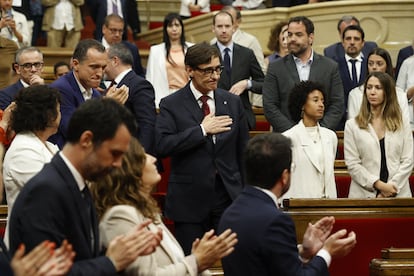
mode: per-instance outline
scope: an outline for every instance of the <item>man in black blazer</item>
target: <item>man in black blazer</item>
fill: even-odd
[[[395,76],[396,81],[398,78],[399,71],[402,64],[405,59],[413,55],[414,53],[414,41],[413,44],[400,49],[398,54],[396,67]]]
[[[102,44],[108,49],[112,45],[116,43],[122,43],[131,52],[133,59],[132,69],[134,70],[136,74],[144,78],[145,78],[145,73],[141,63],[141,59],[138,47],[134,44],[122,39],[122,35],[124,28],[124,21],[121,17],[117,15],[111,14],[106,17],[102,29],[103,36],[102,39]]]
[[[133,59],[131,54],[123,44],[113,44],[109,49],[108,53],[109,61],[105,71],[107,79],[115,81],[117,88],[126,85],[129,89],[129,95],[125,105],[131,112],[134,116],[138,126],[137,131],[133,135],[138,139],[145,149],[146,153],[154,154],[153,146],[155,135],[155,128],[156,114],[154,89],[150,82],[139,76],[132,70]]]
[[[330,59],[315,53],[312,48],[314,36],[314,26],[311,20],[302,16],[290,18],[288,25],[288,46],[290,54],[270,64],[265,79],[263,86],[263,94],[264,114],[275,132],[283,132],[290,128],[295,124],[290,117],[288,109],[288,99],[291,91],[294,86],[301,81],[308,80],[319,82],[323,87],[326,96],[324,100],[325,108],[324,116],[320,122],[325,127],[335,130],[344,112],[344,98],[342,82],[340,76],[337,63]]]
[[[7,87],[0,91],[0,109],[3,110],[12,102],[17,94],[23,87],[27,87],[33,85],[44,84],[44,80],[41,76],[43,69],[43,56],[42,52],[38,49],[34,47],[25,47],[20,49],[16,52],[15,59],[15,64],[13,64],[15,70],[17,75],[19,76],[19,80],[15,83]]]
[[[344,114],[336,129],[337,130],[344,130],[346,120],[348,116],[347,114],[348,96],[350,91],[364,82],[367,75],[367,56],[363,56],[362,50],[364,43],[364,39],[365,35],[363,29],[357,25],[351,25],[346,27],[343,33],[342,44],[345,51],[344,55],[338,60],[338,64],[344,90]],[[353,62],[355,65],[355,81],[353,74]]]
[[[112,241],[102,256],[99,244],[98,220],[93,202],[87,185],[92,185],[92,181],[104,176],[113,168],[121,166],[124,153],[128,150],[131,135],[135,130],[135,123],[132,114],[123,106],[111,99],[96,99],[85,102],[74,113],[69,123],[67,141],[62,151],[55,155],[51,162],[47,165],[23,187],[15,203],[10,220],[10,250],[13,255],[21,243],[25,244],[28,250],[33,249],[36,245],[45,240],[49,240],[59,245],[66,239],[73,245],[73,249],[76,253],[74,263],[68,275],[114,275],[124,269],[140,255],[152,253],[161,239],[160,233],[152,233],[141,226],[130,233],[116,238]]]
[[[122,17],[125,23],[123,35],[123,39],[127,41],[127,24],[131,27],[134,38],[141,32],[139,14],[137,10],[137,4],[136,0],[86,0],[86,3],[89,9],[90,14],[96,26],[94,33],[94,38],[99,41],[102,39],[102,28],[106,16],[115,13],[112,7],[112,2],[115,2],[118,8],[118,16],[120,11],[122,11]],[[111,4],[110,9],[108,14],[108,2]]]
[[[221,11],[213,17],[213,32],[215,33],[217,41],[216,46],[220,51],[225,69],[222,74],[218,83],[218,87],[228,91],[236,95],[239,95],[244,107],[249,127],[249,129],[254,129],[256,121],[249,98],[248,90],[252,91],[253,93],[262,94],[262,88],[264,77],[263,72],[252,50],[237,44],[232,41],[233,29],[233,18],[229,12]],[[225,52],[228,51],[229,59],[229,69],[226,68],[226,63]]]
[[[342,43],[342,42],[338,42],[329,46],[324,49],[324,56],[331,58],[336,61],[338,62],[338,61],[345,53]],[[359,21],[355,16],[345,15],[338,21],[337,28],[340,39],[342,41],[342,37],[344,29],[347,27],[351,25],[356,25],[360,26],[360,22]],[[376,43],[377,42],[369,41],[365,41],[363,48],[362,47],[362,52],[365,57],[369,56],[368,55],[373,49],[378,47]]]
[[[318,276],[329,275],[328,268],[332,258],[343,256],[349,253],[356,243],[356,233],[342,230],[330,235],[334,222],[334,217],[324,217],[315,223],[309,225],[304,235],[302,244],[298,246],[297,243],[295,227],[292,219],[278,208],[278,199],[289,189],[290,181],[292,153],[290,140],[279,133],[269,133],[256,136],[250,140],[244,153],[244,166],[247,185],[239,196],[224,213],[219,223],[219,233],[228,228],[232,229],[237,235],[238,242],[235,246],[235,250],[228,256],[222,259],[223,268],[225,276],[243,276],[258,275],[262,276],[283,275],[301,275]]]
[[[201,238],[206,231],[216,228],[221,215],[227,206],[236,198],[243,186],[243,178],[241,174],[241,166],[242,152],[248,139],[248,128],[244,110],[239,97],[216,87],[223,69],[220,63],[220,54],[216,47],[203,42],[189,48],[185,57],[186,68],[191,80],[185,87],[162,99],[160,103],[160,111],[156,124],[156,151],[160,157],[171,157],[171,171],[168,183],[165,207],[166,216],[174,221],[175,235],[186,254],[190,254],[193,241],[197,238]]]

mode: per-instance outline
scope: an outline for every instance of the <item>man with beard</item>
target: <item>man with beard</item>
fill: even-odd
[[[290,117],[288,109],[288,101],[289,95],[293,87],[301,81],[309,80],[321,83],[326,94],[325,103],[325,112],[324,116],[320,122],[322,126],[335,130],[344,112],[344,98],[342,82],[340,77],[337,63],[330,59],[315,53],[312,48],[314,36],[314,26],[311,20],[303,16],[290,18],[288,25],[288,46],[290,54],[270,64],[265,79],[263,86],[263,94],[264,114],[272,126],[274,132],[283,132],[290,128],[295,124]]]
[[[88,185],[95,185],[91,182],[105,176],[111,169],[122,166],[122,157],[129,147],[131,135],[135,130],[136,124],[133,116],[127,109],[111,99],[94,99],[84,103],[74,113],[69,123],[67,139],[68,143],[44,168],[24,186],[15,203],[10,220],[10,250],[13,255],[21,244],[25,244],[27,250],[31,250],[44,240],[49,240],[59,245],[66,239],[73,245],[73,249],[76,253],[74,263],[68,275],[114,275],[123,270],[139,256],[152,253],[161,240],[161,230],[154,234],[146,229],[149,221],[137,227],[128,234],[116,237],[109,245],[106,251],[102,256],[99,241],[98,221]]]
[[[61,150],[66,140],[68,123],[73,113],[81,104],[90,99],[102,96],[96,89],[99,85],[102,79],[108,60],[108,56],[104,46],[98,41],[90,39],[86,39],[80,41],[74,51],[72,58],[72,63],[73,67],[72,71],[53,82],[50,86],[58,89],[61,94],[62,99],[61,104],[61,121],[59,127],[58,132],[50,137],[49,141],[57,145]],[[114,86],[108,89],[106,96],[115,99],[124,104],[128,97],[128,88],[125,86],[118,88]]]
[[[363,29],[357,25],[351,25],[346,27],[342,36],[342,44],[345,51],[344,55],[337,61],[338,63],[340,74],[342,80],[344,91],[344,114],[336,130],[343,130],[344,128],[347,116],[347,112],[348,96],[350,91],[363,83],[367,74],[367,60],[362,51],[364,44],[364,37],[365,37]]]
[[[304,235],[302,245],[297,245],[295,226],[292,219],[278,208],[278,199],[290,188],[290,176],[293,169],[291,143],[288,138],[279,133],[271,133],[257,136],[250,140],[244,153],[244,167],[247,185],[239,196],[227,209],[220,220],[219,233],[230,227],[237,235],[238,242],[235,246],[234,252],[222,260],[225,276],[259,275],[263,276],[280,275],[303,275],[316,276],[329,275],[328,268],[333,258],[344,256],[349,253],[356,243],[356,234],[342,229],[330,235],[335,221],[334,217],[324,217],[314,224],[310,223]]]

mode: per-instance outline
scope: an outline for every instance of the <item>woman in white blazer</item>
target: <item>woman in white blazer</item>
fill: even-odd
[[[289,99],[289,110],[291,117],[297,124],[283,134],[291,139],[292,143],[292,161],[294,164],[291,174],[291,184],[290,188],[283,198],[337,198],[337,193],[334,175],[334,163],[336,155],[337,145],[337,136],[333,131],[319,125],[318,121],[324,116],[324,94],[322,86],[317,83],[309,81],[302,81],[292,89]]]
[[[344,146],[345,161],[352,179],[348,198],[404,197],[412,197],[408,180],[413,168],[413,139],[411,130],[408,122],[402,119],[401,109],[399,107],[395,91],[395,84],[393,78],[386,73],[380,72],[371,72],[365,82],[362,104],[358,115],[353,119],[348,120],[345,125]]]
[[[367,74],[376,71],[383,72],[388,74],[394,78],[393,67],[391,58],[387,50],[380,48],[374,48],[369,54],[367,58]],[[353,118],[358,115],[361,106],[364,90],[364,84],[351,90],[348,97],[348,111],[347,115],[349,119]],[[410,113],[409,110],[407,95],[402,88],[397,86],[396,89],[397,98],[402,112],[403,119],[410,122],[410,114],[414,113],[412,112],[412,107]]]
[[[187,48],[194,44],[185,41],[184,25],[180,16],[176,13],[171,13],[166,15],[163,25],[163,43],[152,46],[150,49],[147,65],[146,74],[146,79],[153,85],[155,93],[155,100],[156,108],[158,108],[160,100],[171,93],[185,86],[189,80],[189,78],[185,68],[184,59]]]
[[[122,166],[113,170],[110,174],[91,187],[100,221],[99,227],[102,246],[107,247],[109,242],[115,237],[129,232],[142,222],[150,219],[153,223],[149,225],[149,229],[156,231],[160,228],[163,234],[163,239],[155,252],[147,256],[141,256],[126,269],[125,275],[183,276],[210,275],[207,269],[218,260],[232,252],[234,244],[237,242],[236,235],[229,230],[224,232],[217,239],[212,230],[208,232],[200,239],[194,242],[191,255],[185,257],[182,249],[174,237],[162,222],[156,202],[151,196],[154,186],[161,180],[155,164],[156,160],[153,156],[146,154],[143,148],[134,137],[131,142],[129,151],[124,155]]]
[[[3,166],[3,181],[5,188],[8,207],[8,217],[9,219],[14,202],[23,186],[36,174],[41,170],[45,163],[49,162],[58,150],[57,146],[47,141],[50,136],[56,133],[61,119],[60,110],[60,94],[58,90],[44,85],[38,85],[22,89],[17,96],[15,100],[16,105],[11,114],[11,128],[17,133],[5,155]],[[5,243],[8,244],[8,223],[6,227]]]

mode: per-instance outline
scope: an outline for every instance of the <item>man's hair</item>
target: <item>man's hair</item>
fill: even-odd
[[[108,51],[108,55],[109,59],[110,59],[116,56],[117,57],[121,60],[122,64],[132,66],[133,64],[133,59],[131,51],[124,45],[121,43],[112,44]]]
[[[338,21],[337,25],[337,29],[339,33],[340,31],[340,25],[344,22],[348,24],[349,24],[353,21],[354,21],[358,24],[356,25],[360,25],[360,21],[354,16],[350,15],[345,15]]]
[[[232,25],[234,24],[234,20],[232,16],[229,12],[225,11],[221,10],[223,11],[220,11],[213,16],[213,27],[215,24],[217,16],[222,15],[228,15],[230,17]]]
[[[239,9],[235,7],[230,5],[227,5],[225,6],[220,10],[228,13],[235,10],[236,14],[236,18],[234,19],[239,20],[240,20],[242,16],[240,11]]]
[[[54,65],[54,72],[55,76],[57,72],[57,68],[62,66],[66,66],[70,71],[70,66],[67,62],[63,61],[58,61],[60,62],[56,62]]]
[[[105,48],[99,41],[92,39],[84,39],[79,42],[76,47],[73,54],[73,59],[77,59],[80,63],[81,62],[86,59],[87,53],[89,49],[95,49],[101,53],[105,53]]]
[[[291,142],[290,139],[279,133],[268,133],[266,134],[258,135],[254,137],[248,142],[244,155],[244,166],[247,183],[253,186],[257,186],[266,189],[270,189],[274,187],[276,182],[281,178],[282,172],[286,169],[290,170],[292,158]]]
[[[221,56],[216,46],[211,45],[206,42],[202,42],[189,47],[185,56],[185,65],[186,65],[194,69],[200,65],[210,63],[213,58],[218,57],[221,61]]]
[[[304,16],[299,16],[291,18],[290,18],[288,22],[288,25],[293,22],[297,23],[301,23],[305,26],[306,32],[309,35],[313,33],[314,33],[314,25],[312,21],[308,18]]]
[[[136,122],[134,117],[128,109],[114,100],[109,98],[96,98],[84,102],[73,114],[69,122],[67,133],[67,142],[74,144],[78,142],[83,132],[90,130],[93,134],[93,138],[92,141],[96,146],[109,139],[114,137],[119,126],[125,125],[131,134],[135,133],[136,129]]]
[[[15,109],[12,111],[11,128],[17,133],[28,131],[32,132],[45,130],[58,117],[58,112],[57,107],[60,102],[60,92],[55,88],[48,87],[47,85],[36,85],[34,86],[30,86],[19,91],[15,99],[16,105]]]
[[[358,25],[351,25],[347,26],[344,30],[342,34],[342,39],[343,41],[345,37],[345,33],[350,30],[354,30],[359,32],[361,35],[362,41],[364,41],[365,35],[365,34],[362,28]]]
[[[123,18],[116,14],[110,14],[106,16],[104,21],[104,25],[107,27],[108,27],[110,22],[112,21],[119,22],[125,24]]]
[[[291,117],[294,122],[297,123],[301,120],[301,115],[303,107],[307,101],[309,94],[316,90],[320,91],[325,99],[326,99],[324,91],[322,84],[316,82],[310,81],[302,81],[295,85],[292,89],[290,95],[289,93],[288,109]]]
[[[40,54],[41,56],[42,61],[43,59],[43,54],[38,48],[31,46],[27,46],[29,47],[25,47],[18,49],[15,55],[15,62],[18,64],[20,64],[20,58],[23,53],[32,52],[36,52]]]

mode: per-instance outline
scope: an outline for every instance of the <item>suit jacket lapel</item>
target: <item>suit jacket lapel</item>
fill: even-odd
[[[76,91],[76,93],[74,93],[74,97],[78,100],[79,103],[83,103],[85,101],[81,91],[75,78],[73,71],[71,73],[67,74],[68,76],[68,81],[70,85],[71,86],[73,91]]]
[[[222,115],[227,115],[231,116],[231,114],[229,112],[227,100],[225,98],[223,94],[223,92],[218,89],[217,88],[214,92],[214,96],[216,112],[215,113],[217,116]],[[227,132],[222,132],[224,133],[219,133],[214,136],[216,136],[216,140],[215,144],[218,145],[220,145],[220,140],[224,137],[222,136],[227,134]]]
[[[189,82],[183,89],[185,94],[184,97],[183,108],[187,109],[188,113],[199,123],[201,123],[204,117],[203,113],[201,109],[190,88]]]
[[[285,57],[285,62],[287,69],[287,73],[292,79],[294,83],[296,83],[300,82],[299,74],[298,74],[296,65],[292,54],[289,55]]]
[[[313,152],[310,147],[313,143],[312,139],[310,138],[304,125],[302,121],[299,124],[299,128],[301,144],[302,148],[304,151],[307,157],[313,165],[318,171],[322,172],[322,168],[321,168],[317,158],[318,157],[313,154]]]

